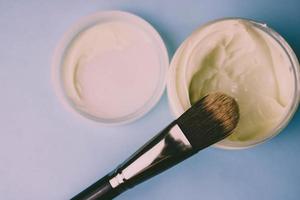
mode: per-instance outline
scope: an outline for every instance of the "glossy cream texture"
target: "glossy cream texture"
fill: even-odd
[[[270,133],[280,122],[284,117],[290,106],[293,97],[294,83],[290,61],[283,49],[274,39],[263,31],[257,28],[245,20],[224,20],[206,26],[195,32],[185,43],[180,49],[181,53],[178,63],[187,66],[185,73],[177,73],[180,79],[185,81],[186,86],[178,85],[177,89],[183,98],[181,98],[181,102],[185,108],[210,92],[220,91],[232,96],[237,100],[240,108],[240,120],[238,126],[233,134],[226,140],[241,142],[265,139]],[[187,94],[188,98],[184,98]]]
[[[66,52],[62,69],[62,77],[65,93],[76,108],[95,117],[110,119],[115,118],[120,118],[134,113],[146,104],[152,96],[157,86],[160,75],[160,62],[158,54],[152,40],[143,29],[129,23],[121,21],[112,21],[114,22],[100,23],[95,25],[85,30],[78,35],[71,44]]]

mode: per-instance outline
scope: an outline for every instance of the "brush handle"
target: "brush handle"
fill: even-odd
[[[117,196],[125,190],[119,187],[115,188],[112,187],[109,181],[111,178],[111,176],[109,174],[104,177],[96,182],[80,193],[75,196],[70,200],[110,200]]]
[[[173,122],[143,146],[123,163],[115,170],[89,187],[79,194],[72,198],[72,200],[108,200],[112,199],[120,194],[124,191],[164,171],[196,153],[198,151],[193,150],[189,142],[175,122]]]

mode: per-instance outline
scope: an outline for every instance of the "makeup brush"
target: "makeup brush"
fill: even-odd
[[[169,168],[198,152],[198,151],[211,145],[229,136],[237,125],[239,118],[239,110],[237,102],[233,98],[221,93],[213,93],[204,97],[196,103],[176,120],[169,125],[142,147],[126,161],[110,173],[77,195],[71,200],[109,200],[117,196],[126,190],[144,181]]]

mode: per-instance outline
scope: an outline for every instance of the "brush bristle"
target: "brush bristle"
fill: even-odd
[[[200,150],[217,142],[225,138],[230,135],[237,125],[239,120],[239,108],[237,102],[233,98],[222,93],[215,93],[209,94],[201,99],[197,102],[189,109],[176,120],[177,123],[191,144],[193,148]]]

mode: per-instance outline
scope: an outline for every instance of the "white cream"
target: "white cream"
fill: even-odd
[[[196,101],[208,93],[215,91],[221,91],[236,98],[240,108],[240,120],[238,126],[233,135],[228,138],[227,141],[243,142],[251,140],[261,140],[267,138],[270,133],[282,120],[290,107],[293,98],[294,86],[294,79],[291,69],[291,63],[283,48],[268,34],[244,20],[225,20],[207,25],[195,32],[180,48],[176,60],[172,63],[176,65],[176,88],[179,98],[180,103],[185,110]]]
[[[161,74],[161,65],[157,49],[146,31],[125,21],[116,21],[101,23],[95,25],[78,34],[67,50],[64,58],[62,70],[62,76],[64,88],[66,94],[70,100],[78,109],[95,117],[105,118],[109,119],[116,118],[120,118],[133,113],[137,111],[145,105],[151,98],[158,85]]]

